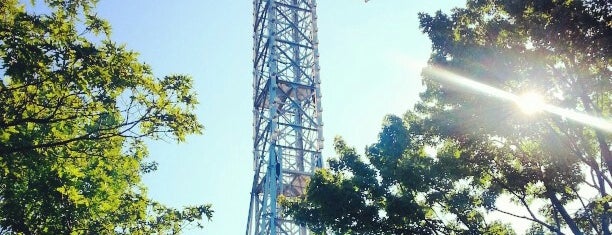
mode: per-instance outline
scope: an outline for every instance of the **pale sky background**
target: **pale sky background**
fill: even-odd
[[[109,20],[113,30],[112,39],[140,53],[140,60],[151,65],[156,76],[179,73],[193,76],[200,103],[195,111],[206,128],[202,136],[190,136],[184,144],[149,142],[151,158],[159,163],[159,170],[144,177],[151,197],[168,205],[178,207],[211,202],[215,211],[212,221],[206,222],[203,230],[187,230],[184,234],[244,234],[245,230],[253,175],[252,157],[252,1],[226,0],[155,1],[135,0],[103,0],[98,5],[98,15]],[[415,103],[421,90],[420,69],[426,62],[430,53],[430,42],[418,27],[418,12],[432,13],[440,9],[445,12],[456,6],[463,6],[465,1],[449,0],[415,1],[403,0],[374,0],[367,3],[362,0],[318,0],[318,10],[323,115],[325,143],[324,158],[334,157],[332,141],[338,134],[361,152],[366,145],[375,142],[385,114],[401,115]]]

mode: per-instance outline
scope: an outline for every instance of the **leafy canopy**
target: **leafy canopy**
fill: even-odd
[[[491,219],[491,213],[520,218],[533,225],[526,233],[609,234],[612,195],[610,140],[612,134],[559,115],[543,112],[528,115],[520,111],[514,102],[498,99],[496,94],[483,92],[472,86],[458,86],[458,76],[517,95],[533,92],[541,95],[547,104],[610,120],[612,89],[612,56],[612,5],[607,1],[594,0],[580,1],[540,0],[536,1],[468,0],[465,8],[456,8],[451,13],[419,14],[420,25],[433,44],[428,67],[422,73],[425,88],[420,101],[403,118],[387,117],[377,143],[367,148],[364,157],[359,157],[341,141],[337,141],[338,160],[330,160],[330,170],[322,170],[313,176],[306,195],[296,201],[285,201],[288,213],[318,232],[332,231],[347,234],[514,234],[509,226]],[[509,209],[498,202],[502,196],[509,199],[515,209]],[[423,151],[429,147],[437,153],[429,157]]]
[[[413,143],[407,127],[400,117],[387,116],[383,124],[383,128],[379,136],[379,141],[366,149],[365,157],[361,157],[340,138],[336,138],[335,145],[339,158],[329,160],[330,167],[319,171],[312,177],[305,197],[297,200],[282,199],[288,211],[298,222],[306,223],[314,232],[321,233],[331,232],[339,234],[515,234],[508,226],[498,221],[484,222],[484,212],[493,206],[497,192],[483,193],[482,186],[491,183],[485,179],[476,180],[469,175],[476,170],[461,164],[460,157],[461,153],[456,146],[449,143],[443,146],[435,159],[427,156],[424,149]]]
[[[192,78],[184,75],[174,75],[156,78],[148,65],[138,61],[138,54],[110,40],[110,24],[96,16],[94,9],[96,0],[48,0],[36,4],[44,4],[49,13],[32,13],[16,0],[0,0],[0,140],[0,233],[35,234],[107,234],[111,233],[140,234],[178,232],[189,223],[201,226],[201,220],[205,217],[210,219],[212,212],[209,205],[200,205],[178,210],[170,208],[149,199],[140,175],[156,170],[156,163],[144,161],[148,154],[144,139],[170,139],[182,142],[187,134],[200,134],[203,128],[193,113],[197,100],[192,88]]]

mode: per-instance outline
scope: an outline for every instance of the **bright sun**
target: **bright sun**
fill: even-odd
[[[542,96],[534,92],[529,92],[520,96],[516,101],[516,103],[523,112],[528,115],[536,113],[542,110],[544,105],[543,99]]]

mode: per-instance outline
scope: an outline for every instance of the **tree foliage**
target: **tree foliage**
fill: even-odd
[[[209,205],[200,205],[178,210],[170,208],[149,199],[140,178],[142,174],[155,170],[157,164],[145,161],[148,154],[144,139],[171,139],[183,142],[187,134],[201,133],[202,127],[192,112],[197,101],[191,87],[192,81],[189,76],[175,75],[158,78],[154,77],[149,66],[138,61],[137,54],[110,40],[110,24],[96,16],[94,9],[96,1],[48,0],[36,4],[45,4],[49,13],[34,13],[26,10],[25,5],[15,0],[0,0],[0,71],[3,75],[0,79],[0,233],[35,234],[97,234],[120,233],[140,234],[178,232],[189,223],[200,227],[203,217],[210,218],[212,211]]]
[[[361,157],[340,138],[335,139],[335,148],[340,158],[329,160],[329,169],[321,169],[312,177],[305,197],[297,200],[283,200],[288,212],[298,221],[305,223],[314,231],[320,233],[331,232],[339,234],[514,234],[508,226],[498,221],[484,221],[484,212],[494,204],[496,192],[481,192],[482,185],[489,182],[474,180],[469,176],[475,169],[462,165],[459,159],[461,153],[456,146],[449,143],[443,146],[435,159],[427,156],[423,148],[412,142],[408,129],[400,117],[386,116],[378,142],[366,149],[365,158]]]
[[[400,120],[386,120],[378,142],[368,148],[363,159],[356,157],[348,158],[344,147],[339,148],[339,160],[330,161],[330,168],[314,175],[305,198],[288,203],[288,213],[320,232],[328,230],[350,233],[368,234],[453,233],[457,234],[512,233],[509,227],[489,219],[492,212],[523,219],[533,224],[528,233],[610,234],[612,177],[611,172],[610,133],[560,115],[543,112],[530,115],[521,112],[514,102],[497,98],[498,94],[482,92],[473,87],[459,86],[456,80],[462,77],[517,95],[535,91],[543,96],[547,104],[610,120],[612,89],[612,56],[612,4],[607,1],[566,1],[544,0],[533,1],[469,0],[464,8],[456,8],[451,13],[419,14],[420,26],[433,43],[429,65],[423,72],[423,82],[426,87],[418,104],[403,117],[404,131],[399,126]],[[356,205],[328,205],[330,200],[338,200],[320,193],[322,189],[333,191],[341,198],[348,193],[362,201]],[[496,201],[503,195],[523,210],[507,210]],[[429,157],[422,152],[427,146],[437,149],[435,156]],[[352,212],[364,216],[345,220],[339,218]],[[367,186],[359,183],[363,177],[368,179]],[[362,211],[370,207],[370,216]],[[338,163],[349,167],[337,168]],[[368,169],[366,174],[357,169]],[[399,230],[403,228],[423,230]]]

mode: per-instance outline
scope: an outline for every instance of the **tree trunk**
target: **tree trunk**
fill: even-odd
[[[610,170],[612,167],[612,154],[611,152],[608,144],[605,137],[600,130],[596,129],[595,130],[596,136],[599,146],[601,153],[601,155],[606,164],[608,171],[609,175],[610,174]],[[586,111],[591,114],[600,114],[595,112],[597,109],[593,105],[589,97],[583,94],[580,97]]]
[[[610,209],[609,203],[604,203],[604,212],[600,217],[600,221],[602,228],[603,235],[612,235],[610,234],[609,225],[610,223],[609,219],[608,212]],[[607,195],[606,190],[605,181],[604,183],[603,175],[599,175],[598,177],[599,185],[600,189],[599,190],[603,198]]]
[[[565,208],[556,196],[554,191],[553,191],[546,186],[546,194],[550,200],[553,206],[559,213],[564,220],[568,225],[573,233],[577,235],[581,235],[583,234],[580,230],[575,222],[568,213]]]
[[[609,174],[612,167],[612,154],[609,147],[608,143],[606,141],[605,136],[600,132],[602,131],[596,131],[596,134],[600,149],[602,158],[603,158],[606,163],[608,171]]]
[[[603,181],[603,177],[606,177],[605,173],[607,168],[608,175],[612,175],[611,171],[612,165],[612,154],[608,144],[605,137],[600,130],[595,130],[596,136],[598,142],[602,160],[605,164],[606,167],[602,167],[602,175],[598,176],[599,180],[600,188],[600,195],[604,198],[607,194],[605,191],[605,186]],[[604,203],[604,211],[607,211],[601,215],[600,220],[602,227],[603,235],[611,235],[609,228],[610,222],[608,215],[606,212],[610,210],[610,207],[608,203]],[[587,112],[593,113],[596,108],[591,106],[592,104],[590,99],[586,95],[582,95],[581,98],[583,104]]]

